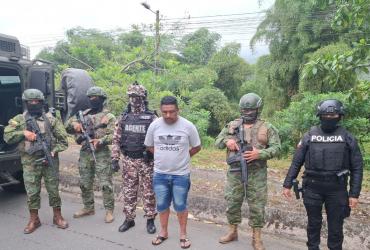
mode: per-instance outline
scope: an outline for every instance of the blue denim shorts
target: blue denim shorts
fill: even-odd
[[[166,210],[170,207],[172,200],[173,202],[173,207],[176,212],[184,212],[187,208],[187,198],[190,187],[190,174],[182,175],[174,175],[168,174],[154,173],[153,180],[153,188],[155,195],[157,206],[157,211],[162,212]]]

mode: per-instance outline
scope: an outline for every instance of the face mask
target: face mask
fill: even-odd
[[[336,118],[332,119],[334,118],[328,119],[330,118],[322,118],[324,117],[320,118],[321,124],[321,129],[325,132],[329,133],[334,131],[335,130],[336,130],[338,122],[340,121],[340,117]]]
[[[257,119],[258,112],[256,111],[258,110],[253,110],[253,112],[249,112],[247,113],[242,111],[241,116],[242,114],[243,123],[249,124],[253,124]]]
[[[104,99],[100,97],[96,98],[92,98],[94,99],[89,98],[89,102],[90,108],[96,111],[102,110],[103,107]]]
[[[28,103],[26,104],[28,112],[33,116],[41,116],[42,114],[43,108],[43,104],[44,103],[40,102],[36,104],[32,104]]]
[[[135,108],[137,108],[143,105],[143,98],[139,96],[129,96],[129,101],[131,106]]]

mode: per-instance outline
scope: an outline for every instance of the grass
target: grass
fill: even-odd
[[[221,150],[211,147],[209,148],[204,148],[197,154],[192,158],[192,166],[196,168],[218,170],[227,170],[227,165],[225,161],[226,155],[226,150]],[[278,170],[282,174],[288,169],[291,163],[291,158],[287,158],[279,159],[273,159],[268,161],[268,165],[270,169]],[[370,166],[365,166],[362,188],[362,190],[367,192],[370,191]],[[370,152],[370,143],[365,151],[366,152]]]

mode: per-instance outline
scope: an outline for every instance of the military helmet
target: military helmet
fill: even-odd
[[[344,115],[344,108],[343,104],[339,100],[333,99],[328,99],[320,102],[317,107],[317,111],[316,115],[318,116],[326,114],[338,114],[342,116]]]
[[[94,87],[90,87],[87,91],[86,95],[89,97],[94,96],[100,96],[104,98],[107,98],[107,94],[106,93],[101,87],[93,86]]]
[[[135,82],[128,87],[127,91],[127,95],[135,95],[143,97],[147,97],[147,92],[146,88],[142,85],[135,81]]]
[[[44,101],[45,99],[43,94],[40,90],[36,89],[27,89],[23,92],[22,96],[22,100],[24,101],[35,100],[39,100]]]
[[[240,100],[239,105],[240,109],[258,109],[259,113],[262,110],[263,104],[261,97],[254,93],[249,93],[244,95],[243,95]]]

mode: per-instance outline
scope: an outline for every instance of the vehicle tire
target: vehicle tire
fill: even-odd
[[[23,172],[21,171],[22,172],[17,172],[14,176],[14,178],[21,182],[19,183],[21,184],[5,186],[4,185],[3,189],[8,192],[20,193],[24,193],[26,192],[24,184],[23,176]]]

